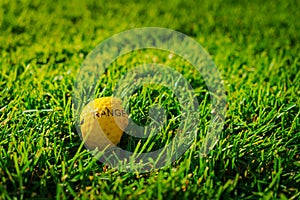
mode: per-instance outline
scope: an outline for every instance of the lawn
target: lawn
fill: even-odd
[[[20,1],[0,0],[0,199],[219,199],[300,199],[300,193],[300,72],[300,33],[300,8],[299,1],[226,0],[182,1],[177,0],[157,1],[119,0],[106,1],[88,0],[60,1],[24,0]],[[199,103],[199,122],[196,128],[197,136],[190,148],[176,161],[162,168],[147,173],[119,171],[100,162],[84,147],[76,128],[77,113],[73,110],[74,84],[82,64],[92,50],[104,40],[120,32],[140,27],[163,27],[181,32],[197,41],[210,55],[220,72],[227,95],[226,112],[223,129],[215,146],[208,154],[202,156],[200,149],[211,121],[212,111],[210,93],[201,76],[190,63],[178,56],[165,51],[152,49],[135,51],[120,57],[114,61],[99,79],[95,95],[99,97],[112,95],[120,78],[132,67],[147,63],[158,63],[170,66],[188,80]],[[169,89],[160,85],[150,84],[137,89],[129,99],[130,105],[130,118],[140,125],[147,125],[149,121],[149,110],[157,101],[166,111],[168,125],[154,137],[150,139],[140,139],[124,134],[119,146],[130,151],[140,150],[146,152],[157,149],[168,143],[178,129],[180,121],[177,116],[183,116],[179,98]]]

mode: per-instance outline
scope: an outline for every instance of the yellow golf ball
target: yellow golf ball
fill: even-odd
[[[113,97],[101,97],[103,98],[98,98],[90,102],[84,107],[80,116],[80,127],[82,135],[83,140],[85,141],[85,145],[90,149],[98,148],[100,150],[117,145],[120,141],[124,130],[128,124],[128,116],[122,106],[122,102],[120,99]]]

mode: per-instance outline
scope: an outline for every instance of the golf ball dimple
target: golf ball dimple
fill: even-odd
[[[120,99],[113,97],[101,97],[103,98],[98,98],[90,102],[84,107],[80,116],[80,127],[82,135],[82,139],[85,141],[85,145],[90,149],[98,148],[100,150],[117,145],[120,141],[124,130],[128,124],[128,116],[122,106],[122,102]]]

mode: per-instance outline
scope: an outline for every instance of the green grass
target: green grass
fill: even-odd
[[[225,1],[220,0],[195,2],[167,1],[144,3],[140,1],[37,1],[17,1],[1,0],[0,5],[0,193],[0,199],[56,198],[105,199],[183,199],[260,199],[300,199],[300,127],[299,122],[300,86],[299,1]],[[100,42],[114,34],[133,28],[146,26],[170,28],[184,33],[198,41],[210,54],[221,72],[228,98],[226,122],[219,141],[213,150],[206,157],[200,157],[199,152],[202,136],[207,129],[210,118],[210,110],[206,87],[198,75],[189,70],[188,64],[176,58],[171,61],[165,61],[165,52],[155,51],[149,53],[150,57],[137,53],[117,60],[99,85],[99,96],[111,95],[113,88],[121,74],[113,68],[123,65],[134,66],[153,59],[173,66],[187,78],[195,90],[200,106],[199,142],[195,143],[179,160],[165,168],[144,174],[119,172],[103,165],[82,146],[80,138],[75,129],[75,117],[72,111],[72,103],[73,85],[78,71],[85,58]],[[168,123],[172,123],[172,114],[180,115],[178,102],[174,100],[172,92],[163,88],[151,86],[139,89],[131,99],[133,108],[132,118],[146,124],[148,107],[152,105],[156,97],[169,109],[170,119]],[[121,143],[125,148],[134,149],[138,141],[124,137]],[[158,143],[161,137],[167,137],[163,134],[154,141]],[[176,122],[170,130],[176,130]],[[136,111],[140,108],[146,113]],[[165,92],[165,99],[160,95]]]

